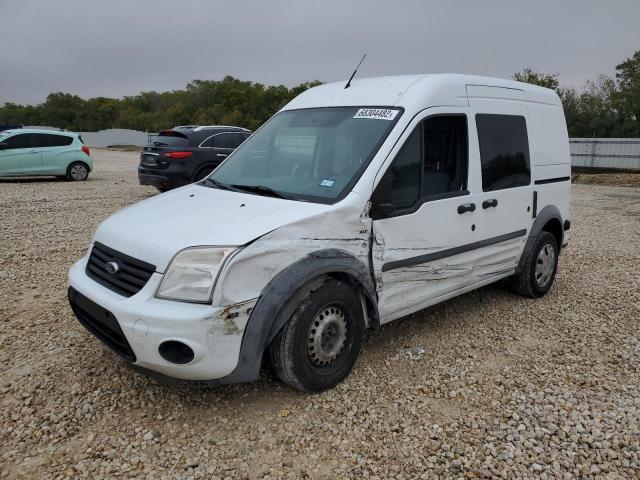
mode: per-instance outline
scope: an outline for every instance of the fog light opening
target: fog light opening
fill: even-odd
[[[162,358],[171,363],[176,364],[181,364],[181,365],[190,363],[194,357],[194,352],[189,346],[181,342],[172,340],[164,342],[159,346],[158,351]]]

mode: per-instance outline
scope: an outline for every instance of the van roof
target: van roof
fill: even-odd
[[[348,89],[344,88],[346,80],[322,85],[309,89],[301,94],[284,107],[284,110],[333,106],[399,106],[411,111],[429,106],[443,105],[468,106],[467,85],[499,87],[523,91],[528,101],[556,105],[561,105],[560,99],[553,90],[512,80],[461,74],[422,74],[354,79]]]

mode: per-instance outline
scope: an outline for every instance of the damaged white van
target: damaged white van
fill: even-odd
[[[69,300],[76,316],[88,330],[139,369],[156,376],[213,383],[244,382],[257,379],[264,358],[284,382],[300,390],[316,392],[333,387],[350,374],[366,331],[444,300],[509,277],[517,291],[532,298],[542,296],[553,286],[560,250],[569,241],[570,155],[564,113],[558,96],[551,90],[512,81],[472,76],[445,74],[372,78],[319,86],[300,94],[241,145],[207,179],[143,201],[114,214],[99,226],[87,255],[70,268]]]

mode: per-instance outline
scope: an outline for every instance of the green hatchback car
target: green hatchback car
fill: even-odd
[[[54,176],[79,181],[86,180],[93,167],[89,148],[83,144],[80,134],[46,130],[26,129],[0,131],[0,176]]]

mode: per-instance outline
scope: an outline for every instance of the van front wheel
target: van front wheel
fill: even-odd
[[[552,287],[556,274],[558,258],[558,245],[554,235],[546,231],[541,231],[534,243],[533,248],[528,252],[524,253],[525,257],[521,271],[515,274],[512,278],[512,286],[520,294],[534,298],[540,297],[547,293]]]
[[[364,333],[364,320],[361,303],[354,289],[342,281],[334,279],[328,279],[314,290],[302,300],[286,324],[275,338],[270,348],[271,363],[276,373],[282,381],[297,389],[308,392],[320,392],[334,387],[348,376],[357,358]]]

